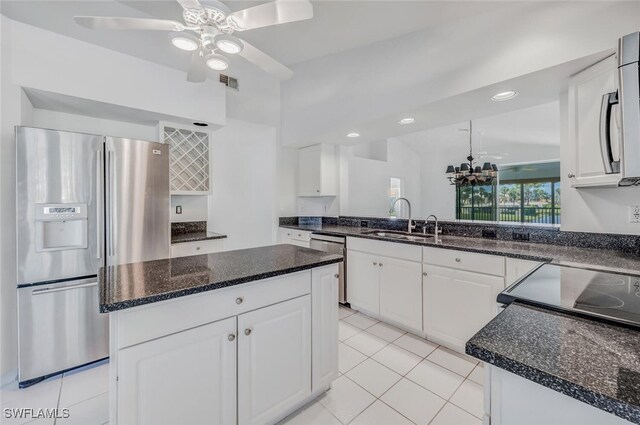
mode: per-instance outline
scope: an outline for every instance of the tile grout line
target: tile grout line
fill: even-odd
[[[419,362],[405,374],[401,375],[383,364],[372,358],[376,354],[385,348],[392,344],[399,348],[416,355],[416,354],[393,343],[403,336],[411,333],[405,331],[402,335],[390,342],[367,331],[368,334],[378,338],[388,343],[385,346],[370,355],[363,353],[356,348],[346,344],[346,341],[376,325],[374,324],[362,330],[356,334],[340,342],[346,345],[367,357],[366,359],[360,362],[351,368],[346,372],[342,374],[348,379],[360,387],[393,410],[413,423],[410,419],[383,401],[381,398],[385,394],[399,382],[404,378],[424,389],[430,393],[445,401],[443,405],[429,422],[429,425],[434,420],[447,404],[450,404],[477,419],[483,420],[464,408],[451,401],[451,399],[465,382],[468,380],[478,385],[481,385],[468,378],[478,366],[480,362],[476,362],[470,372],[465,375],[460,374],[427,358],[439,348],[446,348],[437,343],[437,347],[424,357],[417,355],[423,359]],[[407,375],[417,367],[421,363],[426,360],[433,364],[457,375],[463,378],[463,380],[455,389],[450,396],[446,399],[407,377]],[[378,397],[366,390],[346,375],[347,372],[352,370],[368,359],[370,359],[384,367],[401,376],[401,378],[392,385]],[[374,403],[371,403],[365,410],[369,408]],[[356,417],[363,413],[363,409]],[[345,322],[353,326],[358,327],[348,322]],[[376,323],[385,323],[380,321],[379,321]],[[455,356],[454,352],[450,353]]]

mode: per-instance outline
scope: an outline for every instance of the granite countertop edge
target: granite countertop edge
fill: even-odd
[[[475,344],[469,340],[465,346],[465,353],[482,361],[548,388],[629,421],[636,424],[640,424],[640,408],[623,401],[607,396],[576,383],[572,382],[505,356],[488,350]]]
[[[335,256],[335,258],[319,261],[311,264],[307,264],[283,269],[269,271],[241,277],[229,279],[224,281],[173,291],[153,295],[132,300],[114,302],[105,304],[100,302],[99,309],[101,313],[108,313],[140,306],[157,302],[220,289],[260,280],[307,270],[332,264],[338,263],[343,261],[342,257]]]
[[[194,242],[206,240],[211,240],[222,239],[227,238],[227,235],[214,232],[188,232],[186,233],[180,233],[176,235],[172,235],[171,240],[171,244],[177,244],[190,242]]]
[[[316,226],[305,226],[283,225],[279,227],[309,231],[315,234],[331,236],[361,238],[365,239],[427,247],[491,255],[498,255],[518,259],[597,270],[640,275],[640,264],[611,265],[604,261],[597,262],[601,252],[609,252],[608,250],[582,248],[559,245],[550,245],[528,242],[513,242],[462,236],[440,236],[441,240],[436,243],[432,241],[418,241],[402,240],[361,233],[363,231],[373,231],[377,229],[345,226],[339,229],[328,229]],[[518,244],[511,249],[507,247],[489,247],[465,246],[466,242],[493,244],[491,243]],[[551,250],[556,252],[540,252],[538,251]],[[581,259],[580,255],[585,255]]]

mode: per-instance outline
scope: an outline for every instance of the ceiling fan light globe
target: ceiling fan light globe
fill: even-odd
[[[176,32],[172,32],[168,35],[173,45],[178,48],[185,51],[193,51],[197,50],[199,46],[199,42],[198,38],[188,33]]]
[[[228,61],[224,56],[212,54],[205,57],[205,62],[208,67],[216,71],[222,71],[227,69],[229,65]]]
[[[244,47],[243,42],[238,38],[234,36],[225,34],[221,34],[215,37],[215,41],[216,47],[225,53],[232,54],[237,54],[241,53]]]

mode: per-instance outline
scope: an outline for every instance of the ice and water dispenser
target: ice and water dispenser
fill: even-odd
[[[36,252],[55,251],[74,249],[86,249],[88,245],[88,225],[87,204],[74,204],[66,203],[64,204],[36,204],[36,227],[35,231],[36,243]]]

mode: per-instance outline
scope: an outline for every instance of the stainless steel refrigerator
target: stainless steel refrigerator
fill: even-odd
[[[98,312],[97,271],[103,266],[170,257],[170,229],[169,154],[167,144],[27,127],[16,127],[17,177],[17,264],[19,352],[19,384],[24,387],[55,374],[108,357],[108,316]]]

